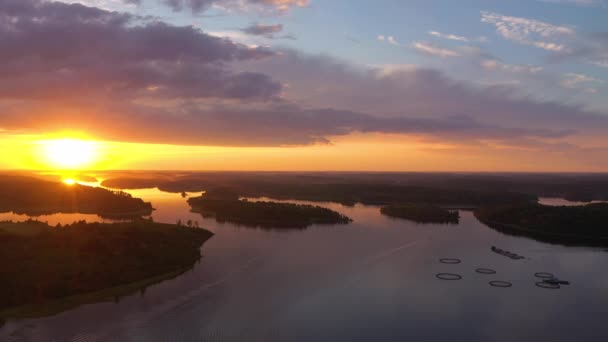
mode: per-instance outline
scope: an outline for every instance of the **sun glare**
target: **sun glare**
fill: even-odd
[[[74,179],[70,178],[65,178],[67,179],[63,179],[63,183],[67,184],[65,185],[71,185],[69,186],[76,184],[76,181]]]
[[[98,147],[96,142],[77,139],[66,138],[66,139],[47,140],[41,142],[42,153],[47,160],[48,164],[54,168],[59,169],[79,169],[91,166],[98,158]],[[69,184],[66,179],[65,183]]]

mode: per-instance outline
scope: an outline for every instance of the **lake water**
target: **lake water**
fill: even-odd
[[[608,253],[600,249],[564,247],[501,234],[479,223],[470,212],[462,212],[460,225],[423,225],[381,216],[378,207],[357,205],[350,207],[329,203],[320,204],[354,218],[353,224],[341,226],[315,226],[305,230],[268,231],[218,223],[189,212],[188,204],[180,195],[151,190],[138,190],[130,193],[153,203],[156,210],[152,216],[156,221],[174,223],[178,220],[196,220],[216,235],[203,246],[203,259],[189,273],[150,287],[144,292],[125,297],[119,301],[87,305],[53,316],[39,319],[8,321],[0,330],[0,341],[408,341],[599,341],[608,339],[608,326],[604,322],[608,315]],[[572,283],[558,290],[541,289],[535,286],[534,272],[550,272]],[[492,245],[526,256],[525,260],[515,261],[491,252]],[[458,273],[464,279],[457,281],[442,281],[435,277],[440,272]],[[53,223],[74,220],[77,216],[51,215],[44,218]],[[493,280],[512,281],[512,288],[494,288],[487,283]],[[456,265],[440,264],[439,258],[460,258],[463,263]],[[495,275],[476,274],[474,270],[480,266],[498,271]]]

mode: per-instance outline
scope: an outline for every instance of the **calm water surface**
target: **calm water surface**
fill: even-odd
[[[599,341],[608,339],[608,326],[604,323],[608,315],[608,253],[599,249],[564,247],[546,244],[524,238],[506,236],[482,225],[468,212],[462,212],[460,225],[424,225],[381,217],[378,207],[364,206],[347,207],[330,203],[321,204],[350,216],[355,222],[344,226],[315,226],[306,230],[268,231],[218,223],[189,212],[186,201],[180,195],[164,193],[157,190],[138,190],[130,193],[153,203],[156,210],[153,215],[155,221],[173,223],[179,220],[197,220],[216,235],[203,246],[203,259],[189,273],[150,287],[142,294],[135,294],[114,302],[87,305],[51,317],[30,320],[8,321],[0,330],[0,341],[404,341],[408,339],[412,341]],[[548,290],[535,287],[534,272],[553,272],[573,285],[558,290]],[[517,262],[492,253],[489,248],[494,245],[523,255],[528,258]],[[464,278],[459,281],[441,281],[434,277],[439,272],[458,273]],[[513,282],[512,288],[494,288],[487,285],[490,280],[503,280]],[[45,219],[51,222],[73,221],[74,216],[50,215]],[[496,269],[497,275],[483,275],[473,272],[478,266]],[[462,258],[460,265],[440,264],[438,258]]]

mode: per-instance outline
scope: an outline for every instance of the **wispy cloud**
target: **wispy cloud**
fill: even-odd
[[[417,51],[424,54],[429,55],[441,57],[443,58],[448,57],[456,57],[460,56],[460,53],[450,49],[440,47],[424,42],[414,42],[412,46]]]
[[[468,43],[469,42],[486,42],[488,41],[487,37],[483,37],[483,36],[475,38],[469,38],[467,37],[454,34],[444,33],[437,31],[429,31],[428,34],[435,37],[450,40],[464,42]]]
[[[379,41],[384,41],[388,43],[396,46],[400,46],[401,44],[392,36],[379,35],[377,38]]]
[[[67,3],[78,3],[87,6],[92,6],[105,9],[112,10],[127,10],[130,8],[135,8],[135,6],[141,4],[141,0],[53,0],[55,1]]]
[[[519,65],[507,64],[500,61],[496,59],[485,59],[480,63],[483,68],[490,71],[499,71],[515,73],[519,73],[536,74],[544,70],[544,68],[540,66],[528,65]]]
[[[537,20],[520,17],[508,16],[491,12],[481,11],[481,21],[484,22],[494,24],[498,33],[504,38],[508,40],[554,52],[568,52],[572,50],[567,46],[561,40],[565,37],[571,37],[575,35],[575,30],[570,27],[555,25]]]
[[[464,42],[468,42],[471,40],[463,36],[460,36],[452,34],[447,34],[436,31],[429,31],[428,33],[433,36],[450,40],[460,41]]]
[[[310,0],[164,0],[168,2],[182,2],[186,3],[207,2],[212,2],[215,7],[233,11],[248,12],[256,12],[282,14],[288,13],[292,8],[305,7],[309,6],[311,2]]]
[[[591,64],[601,67],[606,68],[608,68],[608,59],[604,59],[606,60],[602,60],[590,61]]]
[[[575,73],[568,73],[563,76],[562,82],[561,80],[560,84],[562,87],[572,89],[579,89],[585,92],[594,94],[598,92],[597,88],[594,86],[607,83],[604,81],[596,78],[585,74]]]
[[[212,7],[231,11],[248,12],[256,12],[282,14],[289,12],[290,9],[298,7],[305,7],[310,5],[310,0],[151,0],[169,7],[174,11],[179,11],[188,10],[194,13],[200,13]],[[52,0],[67,3],[79,3],[85,5],[114,10],[125,9],[125,5],[132,6],[142,4],[145,0]]]

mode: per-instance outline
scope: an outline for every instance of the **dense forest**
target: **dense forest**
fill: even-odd
[[[267,228],[305,228],[314,224],[345,224],[351,222],[349,218],[339,213],[329,209],[316,206],[271,202],[256,202],[239,199],[232,191],[222,190],[213,190],[200,197],[190,198],[188,202],[194,212],[200,213],[204,216],[210,216],[221,222],[230,222],[247,226]]]
[[[479,220],[493,228],[508,234],[528,236],[543,241],[571,245],[608,246],[608,203],[598,203],[581,206],[546,206],[538,204],[524,204],[504,206],[492,206],[479,208],[475,211],[475,215]]]
[[[389,204],[403,202],[420,202],[439,191],[449,194],[439,204],[476,204],[475,202],[492,200],[488,204],[496,204],[515,199],[513,193],[525,194],[527,199],[539,197],[558,197],[576,201],[608,200],[608,174],[528,173],[411,173],[299,172],[206,172],[168,173],[138,176],[132,173],[128,175],[111,174],[103,184],[110,187],[126,189],[139,186],[158,187],[163,191],[176,192],[188,191],[193,192],[204,191],[213,186],[230,186],[238,189],[241,196],[254,197],[266,196],[281,199],[295,199],[321,201],[334,201],[346,204],[361,202],[367,204]],[[463,203],[454,203],[456,199]]]
[[[52,300],[107,289],[190,268],[200,257],[200,246],[213,235],[205,230],[172,225],[154,223],[146,220],[140,220],[127,223],[106,224],[78,222],[71,225],[52,227],[40,222],[32,221],[19,223],[7,222],[0,223],[0,281],[2,285],[0,293],[0,318],[7,314],[7,309],[25,305],[42,304]]]
[[[191,192],[205,191],[217,187],[232,187],[241,197],[266,197],[283,200],[288,199],[315,201],[328,201],[351,205],[358,203],[370,205],[382,205],[415,202],[450,206],[473,207],[485,204],[502,204],[526,201],[534,202],[538,197],[533,193],[521,191],[513,191],[512,187],[502,182],[502,178],[496,178],[494,185],[473,186],[476,178],[447,174],[335,173],[253,173],[231,172],[221,173],[211,172],[209,173],[194,173],[177,175],[172,178],[168,175],[158,176],[155,182],[149,178],[119,177],[109,179],[103,182],[104,187],[129,188],[144,185],[157,187],[163,191],[180,193],[184,191]],[[480,181],[484,181],[485,177],[478,175]],[[518,189],[525,190],[526,186]]]
[[[101,188],[83,186],[78,184],[68,185],[61,182],[53,182],[30,177],[10,176],[1,176],[0,181],[0,212],[12,211],[16,213],[33,216],[56,213],[85,213],[96,214],[106,217],[138,217],[151,215],[153,209],[152,205],[121,191],[112,191]]]
[[[437,206],[426,204],[401,204],[385,206],[381,208],[381,213],[386,216],[405,219],[420,223],[435,223],[458,224],[460,217],[458,211],[448,210]]]

